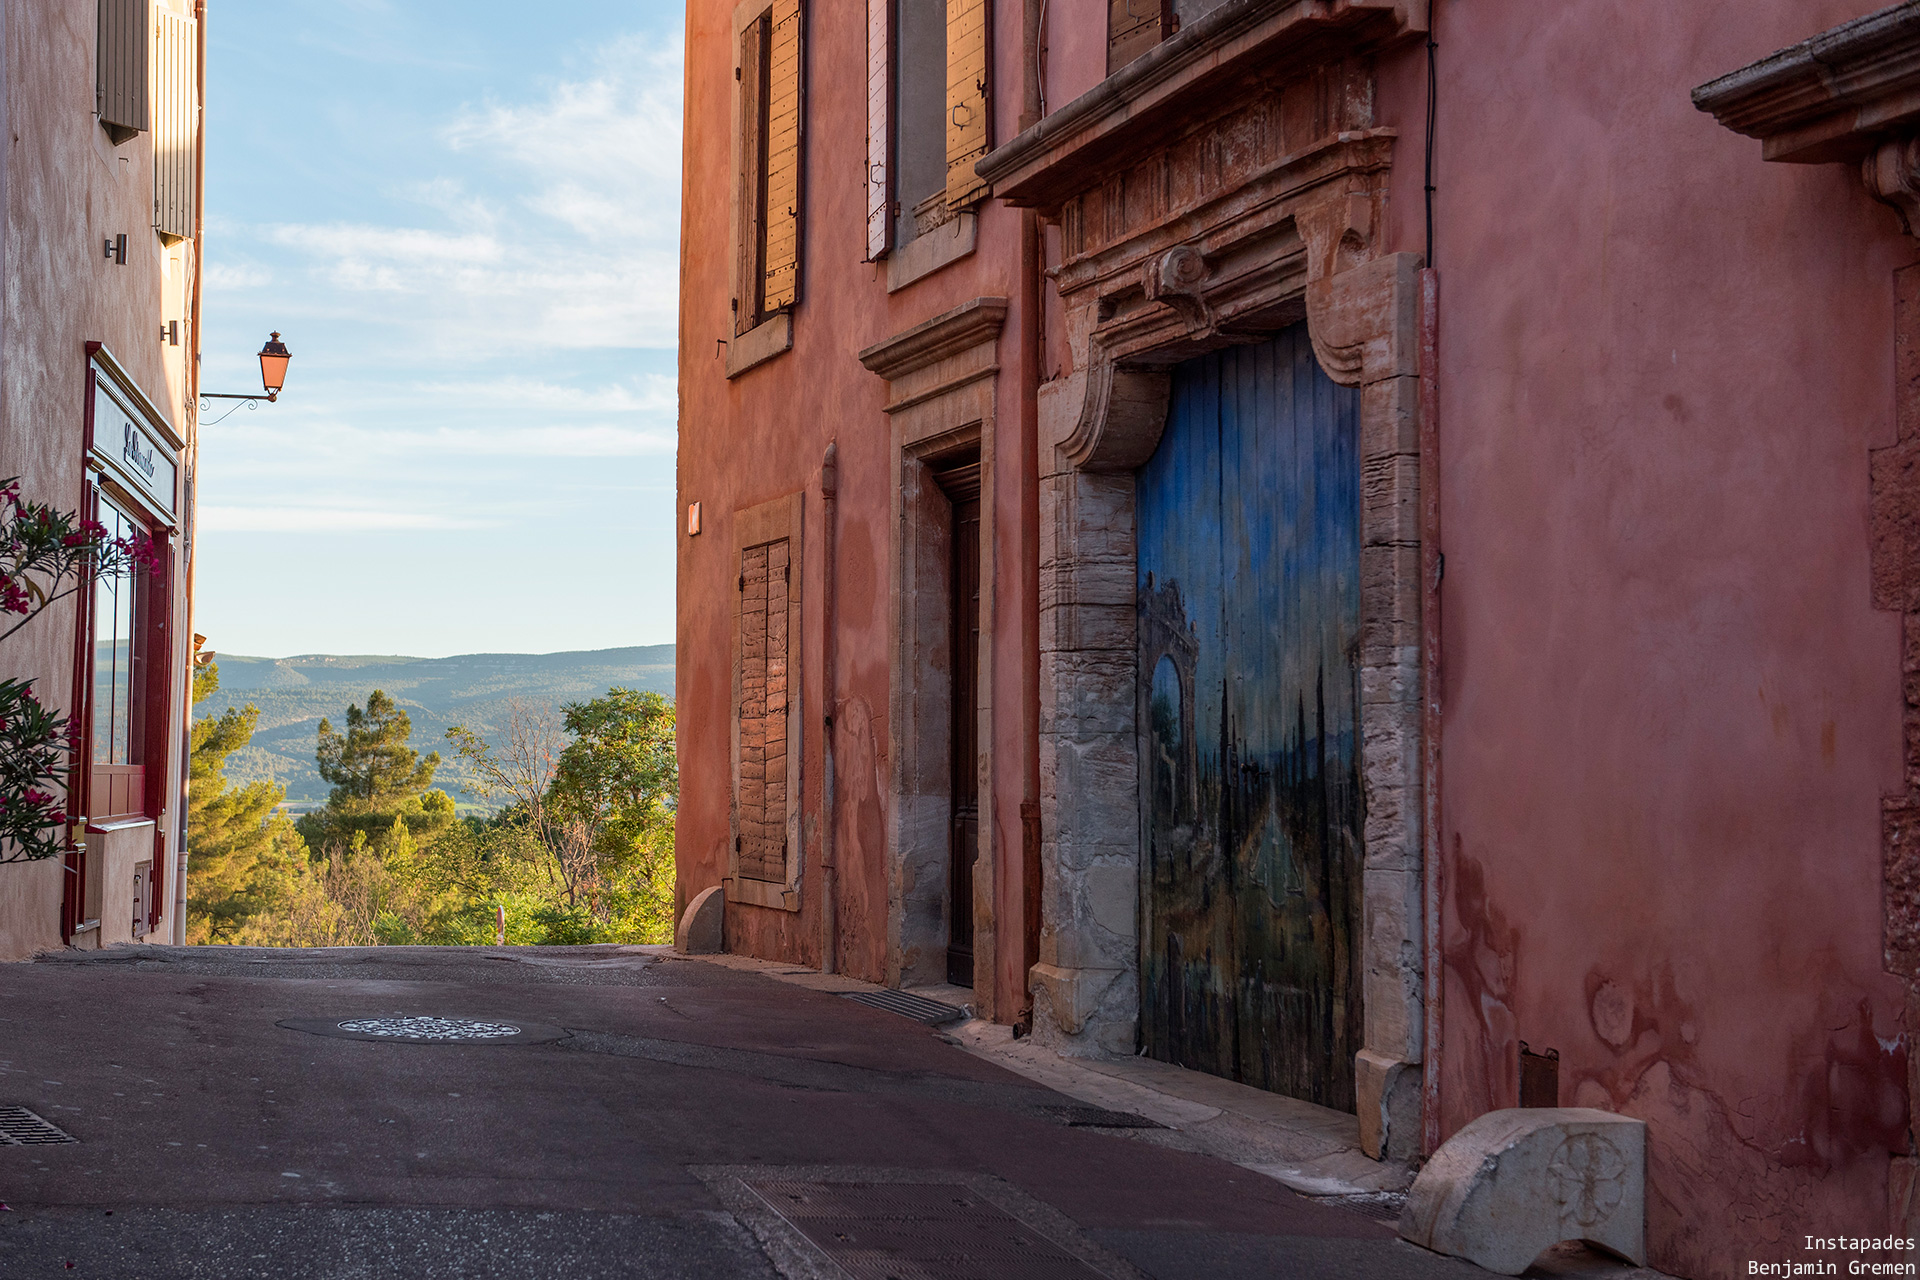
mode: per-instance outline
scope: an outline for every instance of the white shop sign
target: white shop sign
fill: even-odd
[[[94,453],[118,477],[156,504],[159,510],[170,518],[175,513],[176,458],[173,446],[132,407],[139,400],[118,387],[107,370],[95,362],[92,445]]]

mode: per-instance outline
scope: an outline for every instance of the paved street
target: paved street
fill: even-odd
[[[1244,1167],[1154,1142],[1151,1131],[1089,1126],[1100,1114],[978,1057],[909,1018],[737,969],[621,948],[451,950],[394,948],[322,953],[178,951],[0,967],[0,1107],[27,1107],[78,1142],[0,1147],[0,1275],[11,1277],[752,1277],[836,1275],[814,1237],[839,1250],[844,1273],[879,1278],[1061,1276],[1429,1278],[1486,1274],[1413,1248],[1361,1213],[1309,1200]],[[316,1034],[279,1023],[431,1016],[552,1029],[547,1042],[407,1043]],[[954,1240],[983,1261],[966,1270],[910,1260]]]

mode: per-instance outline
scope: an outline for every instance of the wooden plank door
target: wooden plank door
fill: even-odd
[[[1316,364],[1302,324],[1269,342],[1216,352],[1176,368],[1166,432],[1137,481],[1142,828],[1145,837],[1142,1037],[1152,1056],[1347,1111],[1354,1110],[1352,1057],[1361,1044],[1360,930],[1362,798],[1358,774],[1359,505],[1358,392],[1334,385]]]

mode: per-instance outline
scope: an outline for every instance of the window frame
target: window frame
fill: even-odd
[[[802,0],[743,0],[734,9],[729,61],[732,68],[729,229],[729,304],[726,326],[726,376],[730,379],[792,348],[792,315],[802,297],[804,281],[806,185],[804,164],[807,105],[806,11]],[[783,163],[790,163],[793,211],[791,296],[775,305],[768,292],[770,246],[787,238],[771,226],[777,174]],[[776,75],[783,10],[793,20],[793,91],[795,124],[790,157],[775,145],[773,107],[782,87]],[[749,97],[744,51],[748,29],[766,24],[757,63],[767,74],[766,92]]]
[[[95,794],[96,639],[99,580],[91,573],[77,599],[75,715],[82,729],[75,758],[76,810],[89,823],[159,820],[167,806],[165,779],[171,746],[168,734],[174,692],[173,627],[175,549],[179,531],[177,519],[184,441],[103,344],[88,342],[83,427],[83,463],[86,476],[85,514],[98,521],[106,503],[153,541],[158,567],[139,573],[136,591],[145,596],[134,644],[143,652],[138,722],[141,726],[141,772],[136,805],[97,812],[102,799]],[[143,452],[154,473],[147,475],[137,456]]]

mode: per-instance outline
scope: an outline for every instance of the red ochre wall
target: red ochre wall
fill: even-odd
[[[841,967],[857,977],[885,980],[887,959],[886,801],[891,751],[888,723],[890,436],[883,381],[858,363],[859,350],[982,295],[1011,300],[1000,348],[995,434],[996,568],[993,648],[994,772],[1000,935],[997,1010],[1009,1021],[1024,1001],[1018,906],[1022,902],[1020,809],[1032,732],[1023,678],[1034,642],[1028,511],[1032,506],[1030,419],[1024,418],[1017,370],[1027,331],[1019,299],[1020,213],[990,203],[981,209],[976,253],[888,296],[885,265],[865,263],[865,6],[806,5],[803,267],[792,349],[728,382],[719,339],[730,335],[731,13],[728,0],[694,0],[688,5],[680,378],[677,710],[681,775],[677,847],[680,905],[726,875],[730,790],[730,606],[734,584],[732,512],[804,488],[804,637],[796,647],[803,701],[802,814],[804,866],[799,913],[732,903],[727,910],[728,949],[813,966],[820,962],[819,838],[821,805],[822,567],[820,463],[830,440],[839,448],[836,830]],[[1012,137],[1020,108],[1019,23],[995,23],[994,138]],[[702,503],[703,533],[685,535],[685,506]]]
[[[1869,607],[1869,449],[1893,442],[1893,272],[1920,255],[1848,166],[1779,166],[1690,104],[1691,88],[1879,5],[1836,1],[1721,5],[1440,0],[1436,191],[1444,634],[1444,1133],[1517,1098],[1516,1041],[1560,1051],[1560,1102],[1626,1112],[1649,1122],[1648,1223],[1653,1265],[1694,1278],[1744,1273],[1746,1259],[1797,1259],[1802,1234],[1885,1234],[1889,1150],[1905,1152],[1907,1100],[1901,986],[1881,970],[1880,796],[1901,790],[1900,619]],[[1419,167],[1426,51],[1410,49],[1383,68],[1382,117],[1402,130],[1394,199],[1399,248],[1423,249]]]

